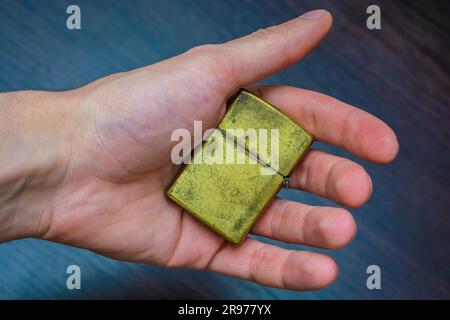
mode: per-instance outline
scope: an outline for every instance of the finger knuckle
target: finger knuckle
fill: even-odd
[[[190,50],[186,53],[189,59],[186,62],[189,67],[189,70],[193,70],[209,83],[211,87],[218,88],[228,88],[222,84],[236,82],[237,76],[237,71],[231,54],[224,45],[219,45],[209,44],[196,47]]]
[[[218,51],[218,45],[214,44],[204,44],[192,48],[187,51],[187,54],[198,56],[207,56],[213,54],[217,51]]]
[[[265,38],[275,36],[273,35],[277,33],[277,28],[274,26],[268,26],[270,27],[261,28],[253,32],[252,35],[258,37]]]

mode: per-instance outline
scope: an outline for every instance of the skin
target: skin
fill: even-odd
[[[262,29],[245,37],[220,45],[207,45],[194,48],[179,56],[139,69],[106,77],[77,89],[64,92],[26,91],[0,94],[0,242],[26,237],[45,239],[87,249],[115,259],[149,263],[170,267],[205,269],[257,282],[264,285],[295,290],[309,290],[321,288],[333,282],[339,272],[336,263],[327,255],[306,251],[289,250],[248,238],[238,247],[229,244],[167,198],[164,192],[172,182],[180,168],[172,163],[170,156],[174,143],[170,138],[172,131],[178,128],[193,129],[193,120],[203,120],[203,130],[215,127],[224,115],[226,99],[241,87],[247,86],[297,62],[313,49],[327,35],[333,19],[327,11],[315,11],[312,15],[302,16],[280,25]],[[360,158],[377,163],[388,163],[397,156],[398,146],[395,134],[384,122],[357,108],[322,94],[288,86],[252,86],[252,90],[280,108],[313,134],[317,140],[344,148]],[[355,221],[347,209],[331,207],[317,207],[276,198],[251,233],[286,242],[330,249],[340,248],[352,240],[356,231]],[[369,199],[372,189],[371,180],[364,168],[352,161],[312,149],[294,172],[290,186],[329,198],[347,207],[359,207]]]

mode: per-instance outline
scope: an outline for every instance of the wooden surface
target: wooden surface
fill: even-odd
[[[0,244],[0,298],[254,298],[291,298],[298,299],[321,298],[450,298],[450,204],[449,197],[450,169],[449,44],[448,40],[450,8],[447,1],[427,2],[377,1],[382,11],[382,30],[370,31],[365,27],[366,9],[371,2],[361,1],[306,1],[288,0],[266,1],[199,1],[75,1],[82,10],[82,31],[70,31],[65,28],[66,8],[73,1],[19,1],[1,0],[0,5],[0,91],[31,89],[60,90],[79,86],[108,74],[150,64],[180,53],[195,45],[222,42],[241,36],[262,27],[282,22],[310,9],[324,6],[333,13],[335,22],[333,30],[325,42],[304,61],[268,80],[272,83],[283,83],[321,91],[358,106],[382,118],[393,127],[399,138],[401,149],[398,159],[392,165],[382,166],[364,163],[373,178],[374,196],[364,208],[352,210],[358,223],[358,235],[350,246],[332,253],[340,265],[341,275],[332,286],[317,292],[296,292],[273,289],[211,273],[186,270],[167,270],[158,267],[113,261],[84,250],[32,239]],[[80,265],[82,272],[82,291],[66,290],[66,267],[71,264]],[[372,264],[380,265],[382,272],[382,290],[369,291],[366,287],[366,267]],[[316,204],[331,204],[326,200],[291,190],[281,195],[289,198]],[[347,153],[322,145],[318,147],[340,154]]]

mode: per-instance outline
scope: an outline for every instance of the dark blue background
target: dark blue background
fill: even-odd
[[[450,117],[449,100],[449,6],[444,2],[378,2],[382,11],[382,30],[370,31],[365,27],[366,7],[373,2],[359,1],[341,1],[337,2],[284,0],[270,1],[188,1],[0,1],[0,91],[31,89],[61,90],[80,86],[108,74],[147,65],[180,53],[198,44],[223,42],[266,26],[279,23],[314,8],[325,7],[331,11],[335,19],[333,31],[322,45],[301,63],[269,79],[269,83],[280,83],[303,87],[327,93],[377,115],[393,127],[399,138],[401,149],[398,159],[386,167],[361,162],[373,177],[374,189],[373,197],[364,208],[352,210],[358,223],[358,234],[353,243],[345,248],[331,253],[339,262],[341,273],[337,281],[326,289],[315,292],[296,292],[273,289],[211,273],[186,270],[167,270],[158,267],[114,261],[84,250],[32,239],[9,242],[0,245],[0,298],[270,298],[450,298],[449,140]],[[82,272],[82,291],[69,291],[66,287],[66,267],[71,264],[80,265]],[[366,267],[372,264],[380,265],[382,272],[382,290],[369,291],[366,287]],[[74,3],[81,7],[82,31],[69,31],[66,27],[66,7]],[[331,205],[329,201],[307,194],[290,190],[283,192],[283,196],[309,203]],[[324,145],[315,146],[343,155],[347,153]]]

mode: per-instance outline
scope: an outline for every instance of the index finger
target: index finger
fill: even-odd
[[[374,116],[360,109],[323,94],[299,88],[284,86],[256,86],[253,90],[264,99],[275,105],[312,134],[316,139],[345,149],[363,159],[378,163],[388,163],[396,157],[399,147],[395,133],[386,123]]]

